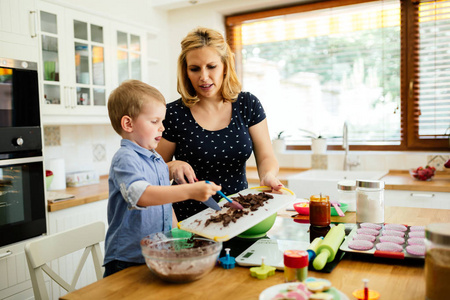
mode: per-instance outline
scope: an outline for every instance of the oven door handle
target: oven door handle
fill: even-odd
[[[4,258],[8,256],[12,255],[12,251],[8,250],[4,253],[0,254],[0,259]]]
[[[44,161],[43,156],[36,156],[38,157],[22,158],[14,159],[0,160],[0,166],[11,165],[23,164],[27,163],[42,162]]]

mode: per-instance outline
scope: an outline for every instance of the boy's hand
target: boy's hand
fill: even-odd
[[[188,185],[191,187],[192,193],[191,191],[192,194],[190,198],[193,199],[203,202],[208,200],[211,196],[215,195],[217,191],[221,190],[221,186],[214,184],[216,183],[210,182],[208,185],[205,181],[201,181]]]

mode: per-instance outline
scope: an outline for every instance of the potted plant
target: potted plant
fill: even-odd
[[[286,136],[284,135],[284,131],[281,131],[277,133],[276,138],[272,140],[272,144],[275,152],[278,153],[280,153],[284,151],[286,147],[285,142],[285,140],[284,140]]]
[[[311,149],[314,155],[315,154],[325,154],[327,149],[327,139],[321,135],[308,130],[303,129],[298,129],[308,134],[303,136],[305,136],[311,138]]]

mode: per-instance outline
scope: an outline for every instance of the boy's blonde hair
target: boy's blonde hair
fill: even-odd
[[[141,112],[142,105],[150,101],[158,101],[165,105],[166,103],[164,96],[155,88],[138,80],[126,80],[121,83],[120,86],[113,90],[108,99],[108,113],[112,126],[116,132],[120,135],[122,134],[121,120],[123,116],[128,116],[132,119],[137,118]]]
[[[224,66],[224,77],[222,87],[222,96],[225,101],[235,102],[241,90],[241,85],[236,74],[234,56],[229,46],[221,33],[215,30],[201,27],[198,27],[192,31],[182,40],[181,45],[182,49],[178,59],[177,82],[177,89],[181,96],[183,102],[186,106],[191,107],[199,101],[196,92],[189,79],[187,73],[187,65],[186,56],[189,51],[205,47],[210,47],[215,49],[218,53]]]

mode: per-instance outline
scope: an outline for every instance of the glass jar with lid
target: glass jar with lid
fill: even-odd
[[[309,208],[310,212],[310,224],[313,226],[325,227],[330,225],[331,209],[330,201],[329,200],[329,196],[320,194],[321,195],[314,195],[310,196]]]
[[[338,198],[340,203],[343,203],[348,205],[347,211],[351,212],[355,212],[356,210],[356,181],[354,180],[342,180],[337,183],[338,194]]]
[[[426,248],[425,265],[426,297],[426,299],[432,300],[443,299],[447,298],[450,294],[450,287],[449,283],[450,273],[450,223],[434,223],[426,226],[425,233],[426,238],[425,243]]]
[[[356,223],[373,223],[380,224],[384,223],[384,187],[385,185],[383,181],[373,180],[356,180]]]

